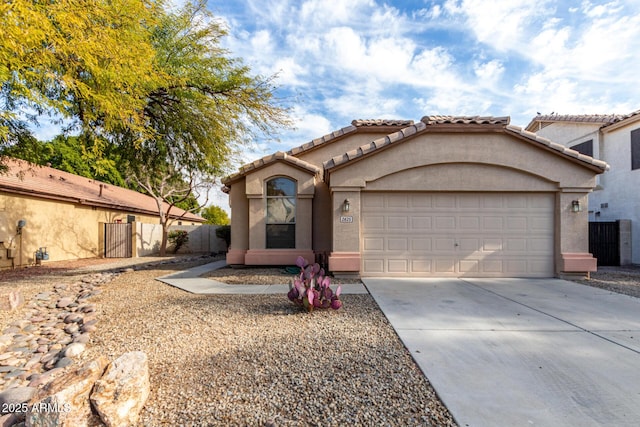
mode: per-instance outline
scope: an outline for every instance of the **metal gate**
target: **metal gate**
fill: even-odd
[[[589,222],[589,251],[597,260],[598,265],[603,266],[620,266],[620,247],[619,240],[620,232],[619,221],[614,222]]]
[[[105,223],[105,234],[105,241],[104,256],[107,258],[127,258],[132,257],[132,223]]]

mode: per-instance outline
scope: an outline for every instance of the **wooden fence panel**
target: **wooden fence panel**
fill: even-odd
[[[105,223],[105,247],[104,256],[107,258],[128,258],[132,257],[132,223]]]

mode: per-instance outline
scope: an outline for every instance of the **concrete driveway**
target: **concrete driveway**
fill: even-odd
[[[557,279],[407,279],[371,278],[363,281],[408,349],[460,426],[640,426],[640,299]]]

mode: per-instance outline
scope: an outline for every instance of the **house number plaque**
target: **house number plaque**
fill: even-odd
[[[340,218],[340,222],[343,223],[353,223],[353,216],[341,216]]]

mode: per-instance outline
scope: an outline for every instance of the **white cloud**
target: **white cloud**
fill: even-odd
[[[476,75],[479,79],[488,83],[492,83],[496,81],[503,75],[504,71],[504,67],[501,61],[497,60],[493,60],[483,63],[474,63],[474,71]]]
[[[390,117],[418,120],[423,114],[512,115],[514,124],[527,124],[532,111],[607,112],[615,108],[629,106],[629,112],[640,107],[632,104],[640,97],[636,74],[640,61],[640,7],[633,2],[569,0],[565,2],[518,0],[494,0],[489,4],[483,0],[430,0],[414,10],[399,1],[355,0],[237,0],[246,6],[242,28],[232,28],[232,52],[241,54],[253,68],[263,74],[280,71],[279,83],[287,93],[296,92],[305,111],[296,135],[306,134],[311,139],[348,124],[352,119]]]

